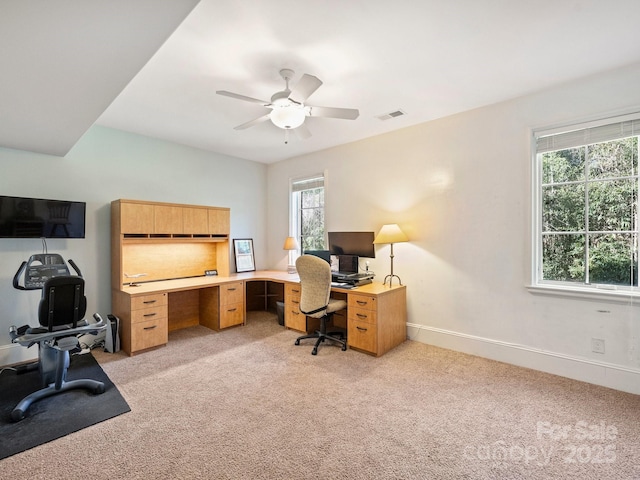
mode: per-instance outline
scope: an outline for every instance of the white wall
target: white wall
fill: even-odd
[[[571,83],[551,90],[397,131],[391,133],[268,166],[269,260],[274,266],[286,267],[286,253],[280,248],[287,231],[288,179],[327,170],[328,178],[326,193],[326,230],[378,230],[384,223],[398,223],[412,241],[394,246],[394,270],[407,286],[409,336],[418,341],[439,345],[640,394],[640,360],[637,349],[630,351],[630,340],[640,338],[640,299],[624,303],[535,295],[525,289],[530,277],[530,208],[531,129],[591,118],[640,106],[640,64],[621,70]],[[389,246],[377,247],[377,257],[371,265],[381,280],[389,271]],[[591,352],[591,337],[605,339],[605,355]]]
[[[66,157],[47,156],[16,150],[0,149],[0,195],[74,200],[87,202],[86,238],[71,240],[47,239],[48,252],[60,253],[65,259],[72,258],[81,269],[85,279],[89,313],[98,312],[104,315],[111,312],[110,273],[110,201],[120,198],[231,207],[231,238],[253,238],[257,268],[266,268],[266,245],[264,237],[266,212],[266,165],[216,154],[102,127],[92,127]],[[0,366],[37,356],[36,347],[30,349],[10,344],[8,329],[10,325],[37,324],[36,309],[41,291],[20,291],[12,288],[12,278],[21,263],[32,254],[42,252],[41,241],[37,239],[0,239]],[[229,264],[234,268],[232,257]]]

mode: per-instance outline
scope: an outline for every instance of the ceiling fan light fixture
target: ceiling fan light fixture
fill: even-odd
[[[289,104],[291,105],[275,106],[270,114],[270,118],[273,124],[282,129],[294,129],[303,124],[306,116],[304,108],[298,105]]]

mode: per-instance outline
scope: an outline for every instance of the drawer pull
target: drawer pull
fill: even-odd
[[[151,317],[156,315],[158,313],[147,313],[149,314],[145,314],[142,316],[147,317]]]
[[[362,328],[364,327],[357,326],[357,328],[356,326],[357,330],[365,332],[369,329],[365,328]]]
[[[238,309],[236,308],[231,308],[233,309],[229,309],[226,311],[230,312],[234,312]]]
[[[301,312],[293,311],[293,310],[290,312],[294,315],[299,315],[300,313]]]
[[[300,293],[300,290],[298,289],[292,289],[292,292],[296,293]]]
[[[359,305],[364,306],[368,304],[368,301],[355,300],[357,301],[355,302]]]
[[[231,291],[235,291],[236,289],[234,286],[233,288],[229,288],[226,290]]]
[[[152,326],[150,326],[142,328],[145,330],[151,330],[156,328],[158,326],[156,325]]]
[[[152,304],[157,302],[157,300],[147,300],[142,302],[145,304]]]
[[[299,304],[299,301],[295,300],[292,300],[292,303],[297,304]]]
[[[357,317],[360,317],[358,318],[364,319],[368,318],[368,315],[357,313]]]

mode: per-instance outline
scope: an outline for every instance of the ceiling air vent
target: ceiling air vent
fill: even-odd
[[[397,110],[392,112],[380,115],[376,117],[381,120],[386,120],[394,118],[405,115],[407,114],[403,111],[401,110]]]

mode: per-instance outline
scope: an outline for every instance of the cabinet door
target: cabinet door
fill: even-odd
[[[155,224],[154,233],[159,234],[183,234],[183,221],[182,212],[183,208],[179,206],[175,206],[155,205],[154,208]]]
[[[183,233],[188,234],[208,234],[208,210],[204,208],[183,207],[182,211],[183,215]]]
[[[210,208],[208,211],[208,226],[210,234],[222,234],[229,235],[230,231],[230,214],[228,209],[222,209]]]
[[[120,229],[122,234],[149,234],[154,232],[154,211],[153,206],[154,205],[122,202],[120,205]]]

